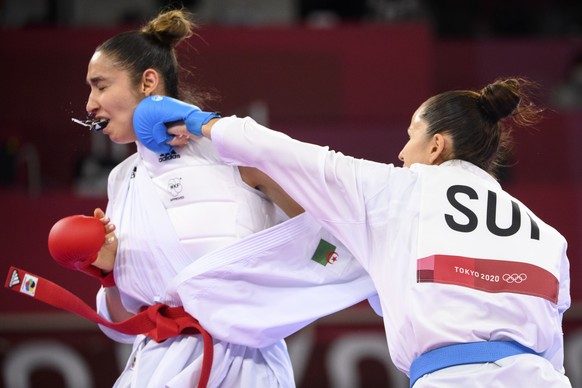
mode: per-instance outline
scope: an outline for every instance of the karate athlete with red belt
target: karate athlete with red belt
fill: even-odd
[[[314,218],[345,245],[371,276],[379,294],[391,359],[395,365],[410,377],[413,387],[569,387],[570,383],[564,372],[562,318],[570,303],[567,243],[560,233],[544,222],[522,203],[503,190],[492,174],[509,144],[509,127],[534,123],[539,111],[531,101],[530,82],[511,78],[497,81],[478,91],[465,90],[444,92],[429,99],[414,113],[408,131],[409,139],[399,155],[404,167],[351,158],[316,145],[303,143],[264,127],[249,118],[228,117],[212,120],[197,131],[187,125],[169,129],[167,142],[174,143],[173,135],[191,134],[211,138],[226,163],[257,167],[273,178]],[[151,98],[141,101],[133,118],[136,132],[146,146],[155,146],[156,141],[146,131],[153,123],[165,121],[166,115],[177,110],[185,117],[199,110],[193,106],[186,110],[171,100],[157,101]]]
[[[304,213],[205,254],[193,260],[190,252],[179,244],[170,219],[160,201],[156,201],[156,189],[146,174],[129,174],[128,179],[134,180],[144,197],[132,190],[132,202],[138,208],[147,204],[148,212],[139,212],[138,220],[130,221],[135,233],[144,237],[136,243],[129,241],[120,252],[114,272],[105,273],[93,264],[102,266],[98,253],[106,240],[104,224],[98,218],[81,215],[65,217],[55,224],[49,234],[49,250],[54,259],[65,267],[78,270],[100,280],[103,286],[98,295],[98,313],[75,295],[42,277],[14,267],[10,269],[6,282],[6,287],[54,306],[77,314],[99,324],[108,336],[117,341],[135,344],[126,368],[114,387],[189,387],[197,383],[197,387],[295,387],[292,370],[284,339],[319,318],[368,299],[373,308],[380,313],[376,291],[370,278],[351,254],[337,239]],[[164,274],[166,281],[157,298],[145,299],[143,285],[124,284],[129,275],[151,276],[151,267],[155,265],[147,260],[148,255],[141,255],[144,262],[136,270],[124,267],[144,249],[155,251],[163,244],[165,252],[157,251],[156,258],[163,264],[168,261],[190,263],[181,270]],[[105,298],[110,291],[118,294],[135,313],[124,320],[112,322]]]

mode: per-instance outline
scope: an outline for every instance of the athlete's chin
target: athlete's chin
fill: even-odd
[[[132,143],[134,140],[127,137],[128,136],[121,135],[117,133],[114,131],[108,132],[104,131],[103,133],[107,136],[108,136],[111,141],[117,144],[125,144]]]
[[[105,135],[109,137],[109,138],[112,142],[117,143],[119,142],[119,140],[118,136],[115,135],[115,133],[110,133],[104,132]]]
[[[107,135],[112,142],[118,144],[126,144],[131,143],[131,140],[129,140],[125,138],[117,136],[114,134],[107,134]]]

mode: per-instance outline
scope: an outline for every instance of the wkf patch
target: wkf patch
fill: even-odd
[[[23,277],[22,284],[20,290],[21,293],[26,294],[34,298],[38,283],[38,278],[29,274],[25,274],[24,279]]]

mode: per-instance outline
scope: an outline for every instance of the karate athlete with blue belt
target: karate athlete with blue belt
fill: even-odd
[[[197,130],[189,123],[203,111],[168,98],[147,98],[138,105],[133,118],[137,136],[147,148],[176,143],[180,135],[210,137],[223,160],[230,164],[256,167],[268,174],[314,218],[345,245],[370,275],[379,294],[391,359],[398,368],[409,376],[413,387],[571,387],[564,371],[562,317],[570,305],[567,245],[562,235],[538,217],[522,203],[503,190],[493,175],[509,145],[509,129],[535,123],[540,111],[531,102],[531,84],[524,79],[510,78],[496,81],[479,91],[461,90],[445,92],[430,98],[414,112],[408,131],[409,139],[399,155],[404,167],[352,158],[320,146],[304,143],[259,125],[250,118],[226,117],[212,120]],[[179,115],[186,123],[153,137],[151,128]]]

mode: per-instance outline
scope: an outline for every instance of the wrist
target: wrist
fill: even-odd
[[[202,126],[201,131],[203,136],[208,138],[211,139],[211,136],[212,128],[216,122],[217,122],[221,119],[219,118],[214,118],[210,120],[207,123]]]
[[[103,253],[102,253],[100,254],[99,254],[96,260],[91,263],[91,265],[98,268],[102,273],[106,274],[112,271],[113,271],[114,265],[114,256],[112,255],[107,255]]]

